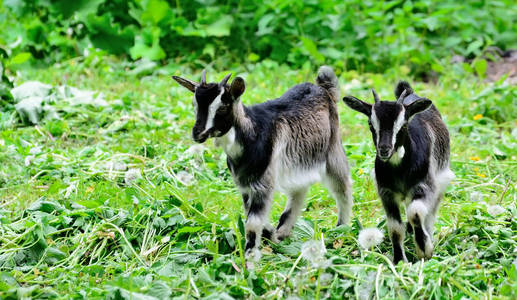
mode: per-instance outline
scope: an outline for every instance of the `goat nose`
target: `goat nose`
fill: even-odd
[[[381,156],[385,156],[389,155],[390,149],[390,147],[386,145],[380,145],[379,148],[379,153]]]

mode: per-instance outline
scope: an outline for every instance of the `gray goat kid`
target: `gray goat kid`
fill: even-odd
[[[407,261],[404,251],[403,244],[405,233],[405,227],[402,222],[399,208],[400,202],[405,202],[408,221],[408,229],[414,231],[414,237],[418,258],[432,258],[433,249],[432,236],[437,210],[446,188],[454,176],[449,167],[449,134],[439,112],[430,100],[417,96],[407,82],[400,81],[395,90],[396,102],[390,101],[380,101],[376,92],[372,88],[375,104],[369,104],[351,96],[343,98],[344,102],[351,108],[368,116],[368,120],[377,154],[375,164],[375,179],[380,197],[387,215],[387,224],[393,247],[394,263],[402,260]]]
[[[173,75],[175,80],[194,94],[194,106],[196,110],[196,121],[192,131],[194,140],[201,143],[210,137],[215,137],[215,144],[222,147],[227,156],[227,165],[242,196],[246,216],[246,258],[258,260],[260,256],[259,245],[263,236],[274,241],[288,237],[302,209],[305,195],[310,185],[317,181],[324,181],[336,200],[338,209],[338,225],[349,223],[352,205],[351,182],[348,163],[341,141],[336,101],[339,97],[339,90],[337,78],[331,68],[325,66],[320,68],[316,81],[317,85],[310,83],[296,85],[279,98],[248,107],[243,105],[240,98],[246,88],[243,78],[236,77],[231,84],[226,84],[232,73],[228,75],[219,83],[206,83],[204,70],[199,83]],[[287,194],[288,200],[275,231],[269,223],[269,214],[275,189]]]

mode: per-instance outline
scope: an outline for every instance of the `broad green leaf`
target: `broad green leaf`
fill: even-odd
[[[9,65],[11,65],[22,64],[26,62],[32,57],[31,53],[27,52],[23,52],[18,54],[9,60]]]
[[[315,43],[310,39],[303,36],[299,38],[303,41],[302,42],[305,50],[315,59],[317,63],[322,63],[325,61],[325,57],[317,50],[317,47]]]
[[[233,23],[233,17],[229,15],[225,15],[220,17],[217,21],[205,27],[206,35],[209,36],[217,36],[215,37],[229,36],[230,34],[230,30]]]
[[[487,66],[487,61],[484,59],[477,59],[473,62],[473,66],[475,70],[477,75],[481,78],[484,78],[486,74]]]
[[[107,13],[100,16],[93,15],[89,15],[85,23],[90,33],[90,39],[95,46],[115,54],[127,53],[134,41],[134,29],[130,26],[122,28],[120,24],[113,22],[113,18],[111,14]]]
[[[131,57],[134,59],[145,58],[151,60],[159,60],[165,58],[166,54],[159,44],[160,38],[160,28],[155,27],[150,30],[145,31],[140,35],[136,37],[135,44],[130,50]]]

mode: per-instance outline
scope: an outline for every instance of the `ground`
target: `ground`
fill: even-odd
[[[375,87],[382,99],[392,99],[394,86],[398,79],[410,80],[418,93],[434,101],[450,130],[452,170],[457,174],[443,200],[436,225],[434,257],[428,261],[418,261],[410,235],[405,239],[409,263],[391,264],[391,245],[387,239],[369,251],[359,247],[357,240],[362,227],[377,227],[385,233],[385,216],[370,175],[375,154],[365,117],[339,103],[341,135],[351,166],[355,202],[352,224],[335,228],[337,207],[322,185],[314,185],[307,196],[306,207],[290,238],[278,244],[265,243],[261,262],[246,270],[243,252],[243,216],[241,200],[226,166],[224,153],[209,141],[202,145],[194,144],[190,134],[194,119],[191,94],[172,81],[170,74],[198,79],[199,72],[162,68],[151,75],[130,71],[131,67],[113,58],[92,56],[69,60],[47,68],[24,70],[17,75],[16,84],[36,80],[55,86],[64,84],[105,93],[108,106],[56,104],[58,118],[48,117],[38,126],[23,126],[16,122],[15,112],[4,112],[0,120],[0,297],[70,298],[119,298],[148,299],[204,297],[227,299],[244,297],[357,298],[511,298],[517,296],[517,159],[517,86],[507,85],[504,81],[484,82],[451,65],[451,73],[430,84],[415,82],[405,68],[385,74],[359,74],[353,71],[338,72],[342,95],[349,94],[371,100],[368,88]],[[233,72],[247,79],[247,89],[242,99],[248,105],[277,97],[295,84],[315,79],[317,66],[295,70],[266,61]],[[285,203],[284,195],[276,195],[272,211],[272,223],[276,223]],[[220,80],[228,70],[207,70],[208,81]]]

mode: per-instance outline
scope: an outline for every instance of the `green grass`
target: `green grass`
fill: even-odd
[[[405,239],[409,263],[393,266],[390,261],[391,247],[387,239],[371,251],[360,249],[356,241],[360,227],[378,226],[386,233],[383,211],[370,175],[375,154],[365,118],[339,102],[341,132],[354,179],[354,218],[350,225],[336,228],[336,206],[322,185],[314,185],[307,197],[305,209],[289,239],[278,244],[263,244],[263,259],[251,270],[246,270],[243,255],[243,215],[240,198],[225,164],[225,155],[208,140],[201,148],[192,141],[190,133],[194,120],[191,95],[172,81],[169,75],[175,74],[196,79],[200,72],[159,70],[151,76],[137,77],[127,73],[128,64],[101,56],[96,59],[73,59],[49,68],[22,71],[16,81],[37,80],[54,85],[64,84],[104,92],[110,105],[104,108],[59,106],[60,120],[46,119],[41,125],[24,127],[13,124],[14,112],[3,112],[0,123],[0,298],[114,298],[118,299],[209,298],[299,297],[304,298],[424,298],[428,299],[511,298],[517,297],[517,196],[515,183],[517,178],[517,87],[499,83],[485,83],[452,67],[450,75],[442,76],[436,84],[413,83],[418,93],[433,100],[449,126],[452,142],[451,161],[456,177],[443,200],[436,225],[434,258],[426,262],[417,261],[410,235]],[[266,62],[233,71],[247,79],[247,90],[242,98],[246,105],[277,97],[295,84],[314,79],[317,66],[296,70]],[[347,72],[339,75],[342,93],[372,99],[367,89],[374,86],[383,98],[391,99],[394,85],[399,78],[393,74],[361,74]],[[299,255],[302,244],[311,240],[324,240],[329,267],[316,268]],[[285,196],[276,195],[271,220],[276,223],[285,203]],[[227,70],[209,70],[208,78],[212,81],[221,79]],[[126,169],[136,169],[141,176],[130,182],[125,181]],[[501,214],[492,216],[488,213],[495,204],[505,209]]]

